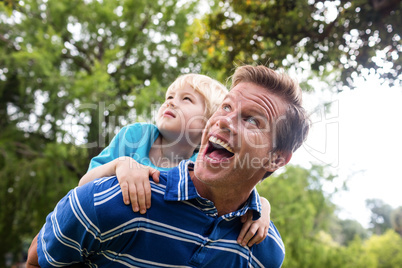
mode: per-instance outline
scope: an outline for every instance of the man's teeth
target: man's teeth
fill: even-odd
[[[233,153],[233,150],[230,148],[229,144],[228,144],[216,137],[212,136],[209,139],[210,142],[217,144],[224,148],[228,151],[232,153]]]

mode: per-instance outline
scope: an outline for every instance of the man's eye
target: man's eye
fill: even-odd
[[[224,105],[222,108],[224,111],[229,112],[231,111],[231,109],[229,105]]]
[[[252,124],[252,125],[256,125],[257,127],[258,123],[257,121],[254,117],[250,117],[246,119],[246,122]]]

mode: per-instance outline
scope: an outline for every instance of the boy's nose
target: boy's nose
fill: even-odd
[[[170,100],[168,100],[167,104],[168,108],[169,106],[174,108],[175,106],[174,102],[171,98]]]

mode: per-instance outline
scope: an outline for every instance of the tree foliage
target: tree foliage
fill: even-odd
[[[353,87],[353,78],[367,75],[369,71],[378,75],[382,81],[391,84],[401,84],[402,64],[401,58],[402,14],[402,2],[398,0],[387,0],[383,1],[373,0],[337,1],[304,0],[284,1],[251,1],[227,0],[225,1],[216,1],[216,6],[203,20],[195,21],[192,27],[187,42],[183,45],[184,49],[191,52],[205,70],[218,73],[220,78],[225,78],[231,75],[234,65],[253,62],[268,64],[272,67],[294,67],[301,72],[305,70],[312,71],[323,80],[328,77],[338,82],[337,90],[342,90],[344,85]]]
[[[402,237],[402,206],[401,206],[396,209],[392,211],[391,217],[391,221],[393,229]]]
[[[269,199],[272,207],[271,219],[275,224],[280,232],[285,245],[286,256],[283,267],[314,268],[336,268],[340,267],[351,268],[372,268],[389,267],[396,268],[400,266],[402,255],[402,237],[390,228],[380,235],[374,235],[370,237],[357,221],[337,219],[334,215],[335,207],[331,201],[331,196],[323,191],[323,184],[333,181],[334,176],[328,173],[325,168],[318,166],[313,166],[309,169],[293,166],[287,166],[283,173],[266,178],[257,188],[260,194]],[[381,204],[380,208],[387,205],[377,200],[377,204]]]
[[[391,84],[400,82],[401,20],[401,1],[360,0],[356,1],[215,1],[217,6],[211,6],[211,12],[201,19],[194,19],[196,1],[166,0],[157,1],[135,0],[6,0],[0,2],[0,238],[0,267],[5,252],[19,252],[24,238],[32,238],[43,224],[45,217],[63,195],[76,184],[86,170],[90,158],[99,152],[119,128],[128,123],[149,118],[154,104],[160,102],[167,87],[179,74],[193,71],[208,74],[224,82],[237,64],[258,62],[278,67],[312,70],[323,79],[332,75],[347,86],[356,73],[361,74],[365,68],[371,68]],[[283,173],[268,179],[259,186],[259,191],[269,199],[272,205],[272,218],[283,236],[286,247],[285,267],[381,267],[383,261],[395,266],[393,260],[383,260],[374,247],[377,242],[396,254],[400,254],[400,240],[389,231],[366,241],[355,223],[338,221],[334,216],[334,207],[328,195],[323,191],[323,183],[334,179],[323,167],[313,166],[310,170],[289,166]],[[338,224],[339,234],[332,232],[333,222]],[[329,18],[330,10],[335,10],[336,16]]]
[[[188,64],[179,49],[196,2],[190,1],[102,0],[24,0],[1,2],[0,9],[0,202],[0,267],[5,251],[17,252],[24,236],[32,237],[40,228],[47,214],[67,191],[77,185],[79,178],[85,173],[90,158],[99,153],[120,126],[137,121],[140,115],[148,119],[153,105],[162,100],[166,88]]]
[[[284,267],[326,267],[318,265],[324,260],[320,260],[323,249],[320,242],[321,232],[328,229],[330,220],[335,208],[328,196],[324,193],[322,188],[325,181],[332,181],[334,176],[325,174],[324,168],[320,166],[314,166],[308,170],[298,167],[289,166],[281,175],[266,178],[261,185],[257,188],[260,194],[266,197],[270,201],[272,208],[272,213],[271,218],[280,231],[286,247],[286,255]]]
[[[402,238],[396,233],[392,230],[387,230],[384,234],[380,236],[376,235],[372,236],[367,242],[365,246],[368,255],[373,255],[376,262],[376,267],[380,268],[393,267],[399,267],[402,262]]]
[[[371,229],[373,233],[379,235],[385,233],[387,229],[392,229],[391,216],[393,210],[391,206],[383,202],[382,200],[378,199],[370,199],[366,200],[366,205],[371,211],[371,217],[370,221]]]
[[[367,239],[369,237],[369,233],[358,221],[349,219],[342,219],[334,218],[331,223],[330,228],[330,233],[334,240],[341,245],[347,245],[357,237],[363,240]]]

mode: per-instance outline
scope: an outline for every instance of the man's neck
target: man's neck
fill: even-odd
[[[190,171],[190,176],[197,191],[200,196],[209,200],[213,202],[218,212],[219,217],[220,216],[239,210],[244,204],[248,199],[253,189],[250,189],[250,191],[245,191],[245,189],[236,189],[232,187],[222,187],[221,189],[212,187],[207,185],[202,182],[195,176],[193,171]]]

